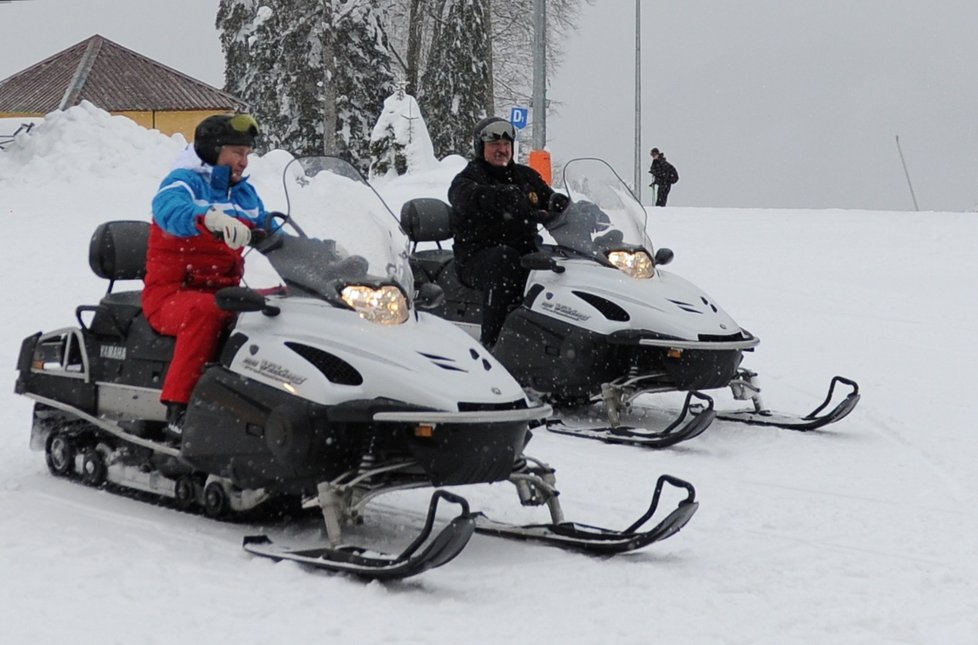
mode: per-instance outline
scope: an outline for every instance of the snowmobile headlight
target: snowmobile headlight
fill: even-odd
[[[647,279],[654,276],[654,265],[652,260],[648,253],[644,250],[632,251],[609,251],[608,258],[612,265],[616,267],[631,277],[639,279]]]
[[[341,295],[343,301],[359,314],[363,318],[372,322],[385,325],[394,325],[403,323],[408,319],[409,311],[408,303],[404,294],[397,286],[387,285],[378,288],[364,285],[350,285],[342,288]]]

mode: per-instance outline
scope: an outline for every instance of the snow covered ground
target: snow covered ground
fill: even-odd
[[[464,643],[909,644],[967,645],[978,642],[978,439],[975,435],[978,297],[971,281],[978,272],[978,214],[666,208],[651,212],[651,238],[677,252],[670,269],[704,288],[763,343],[745,364],[761,373],[770,407],[805,412],[819,403],[830,378],[837,373],[858,380],[864,398],[851,417],[811,435],[716,422],[703,436],[669,450],[654,452],[537,432],[528,452],[556,466],[567,518],[622,529],[643,512],[658,474],[671,473],[695,484],[701,509],[680,535],[636,553],[605,560],[477,535],[455,562],[394,584],[369,583],[251,557],[240,549],[240,536],[257,528],[217,522],[50,477],[41,454],[28,451],[31,402],[12,393],[20,340],[33,332],[74,324],[74,306],[96,302],[106,287],[87,267],[87,240],[97,224],[108,219],[147,219],[149,199],[182,144],[98,111],[75,108],[37,127],[29,140],[0,152],[0,280],[5,288],[0,354],[0,470],[0,643],[426,643]],[[378,501],[367,522],[396,540],[421,521],[426,495],[403,494]],[[426,175],[387,181],[378,188],[396,210],[408,196],[442,196],[460,161],[453,159]],[[501,519],[528,520],[508,484],[460,489],[473,505]],[[271,195],[277,182],[262,158],[253,160],[254,181]],[[734,405],[725,393],[717,393],[718,406]],[[288,534],[288,526],[257,527]]]

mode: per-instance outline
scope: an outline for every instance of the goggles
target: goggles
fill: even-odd
[[[237,132],[249,135],[253,137],[258,136],[259,132],[259,128],[258,123],[252,115],[244,113],[234,115],[228,122],[231,128]]]
[[[498,141],[502,139],[507,139],[511,142],[515,140],[515,131],[513,125],[506,121],[495,121],[482,129],[479,136],[482,142],[489,142]]]

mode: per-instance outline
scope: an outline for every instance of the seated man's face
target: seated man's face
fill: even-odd
[[[221,147],[217,162],[217,165],[225,165],[231,167],[231,179],[232,183],[236,183],[241,180],[244,172],[248,164],[248,156],[252,151],[251,146],[239,145],[226,145]]]
[[[505,138],[501,138],[493,141],[484,142],[484,159],[491,165],[499,167],[504,167],[512,160],[512,142]]]

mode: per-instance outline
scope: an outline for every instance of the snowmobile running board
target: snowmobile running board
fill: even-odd
[[[464,498],[442,490],[437,490],[432,496],[424,526],[414,541],[397,556],[348,545],[302,548],[278,547],[265,535],[244,536],[243,548],[250,553],[276,560],[288,560],[331,572],[346,573],[366,579],[390,580],[408,577],[445,564],[457,556],[467,544],[475,529],[474,515],[470,512],[468,502]],[[452,520],[431,539],[438,503],[441,499],[461,506],[462,512]],[[427,542],[427,546],[417,554],[418,549]]]
[[[547,430],[556,433],[599,440],[608,443],[637,445],[655,449],[665,448],[700,435],[709,427],[715,416],[713,399],[707,395],[691,390],[687,395],[680,413],[672,423],[662,430],[657,431],[629,426],[615,426],[592,427],[567,425],[562,419],[551,419],[546,422]],[[691,402],[693,396],[705,402],[697,405],[694,414]],[[688,416],[692,417],[683,424]]]
[[[801,416],[767,410],[754,411],[748,410],[720,412],[715,414],[717,419],[763,426],[770,426],[797,431],[810,431],[838,421],[848,415],[856,406],[860,399],[858,384],[854,381],[841,376],[835,376],[831,381],[827,395],[823,403],[805,416]],[[852,388],[851,392],[829,412],[819,415],[832,401],[838,383],[846,384]]]
[[[494,521],[481,514],[475,515],[475,530],[480,533],[507,538],[538,541],[554,546],[595,555],[611,555],[635,550],[670,537],[683,528],[698,508],[693,486],[685,481],[669,475],[661,475],[657,482],[650,506],[642,516],[625,530],[618,531],[572,522],[545,524],[516,525]],[[670,514],[648,531],[638,531],[652,516],[658,507],[663,487],[667,483],[686,490],[687,495]]]

